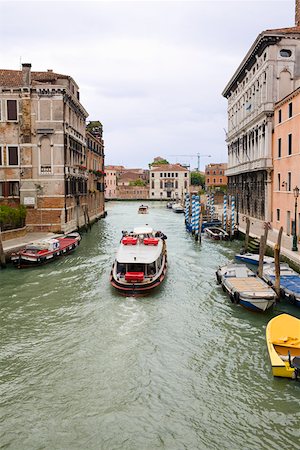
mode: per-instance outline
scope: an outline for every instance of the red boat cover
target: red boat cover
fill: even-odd
[[[125,280],[128,281],[139,281],[139,282],[143,281],[144,277],[144,273],[142,272],[126,272],[125,276]]]
[[[122,239],[122,243],[125,245],[136,245],[137,243],[137,239],[138,238],[134,237],[127,236]]]
[[[157,238],[145,238],[144,241],[143,241],[145,245],[152,245],[157,246],[159,241]]]

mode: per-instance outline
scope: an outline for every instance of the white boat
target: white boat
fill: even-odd
[[[264,311],[271,307],[275,303],[276,297],[275,291],[263,280],[255,274],[244,264],[228,264],[218,269],[216,273],[217,281],[221,284],[223,289],[229,296],[232,302],[239,304],[253,311]]]
[[[280,289],[281,297],[287,300],[296,306],[300,307],[300,275],[295,271],[286,263],[280,263]],[[263,267],[263,278],[269,285],[274,286],[275,282],[275,264],[270,264]]]
[[[168,202],[166,205],[166,206],[168,209],[172,209],[172,207],[174,203],[175,202]]]
[[[127,295],[137,295],[147,293],[160,285],[163,281],[166,275],[167,263],[166,236],[160,231],[155,232],[150,226],[143,226],[137,227],[130,233],[124,232],[116,257],[111,270],[110,279],[111,285],[121,293]]]
[[[255,265],[259,265],[259,256],[258,254],[248,253],[240,254],[242,253],[238,254],[236,254],[235,257],[238,261],[242,261],[242,262]],[[265,264],[269,264],[274,263],[274,257],[264,256],[263,263]]]
[[[140,205],[138,211],[139,214],[147,214],[148,212],[148,206],[146,205]]]
[[[219,227],[215,227],[211,226],[212,227],[206,227],[205,229],[205,233],[210,239],[219,240],[227,240],[229,239],[229,235],[226,231]]]
[[[173,212],[178,213],[184,213],[185,211],[183,206],[179,203],[174,203],[172,206]]]

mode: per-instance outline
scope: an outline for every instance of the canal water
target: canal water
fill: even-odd
[[[273,379],[265,341],[265,328],[269,319],[283,311],[300,317],[300,311],[291,306],[281,304],[267,314],[255,314],[232,304],[214,280],[217,266],[233,259],[241,243],[216,243],[203,238],[201,247],[185,232],[183,215],[175,214],[160,203],[150,203],[149,215],[137,215],[138,202],[107,203],[108,217],[93,226],[92,231],[84,235],[80,246],[75,253],[44,267],[22,270],[11,267],[0,272],[0,361],[0,449],[103,449],[107,450],[200,449],[281,449],[300,448],[300,383],[285,379]],[[167,278],[158,291],[144,298],[122,297],[109,286],[109,273],[122,231],[146,223],[167,234],[169,266]]]

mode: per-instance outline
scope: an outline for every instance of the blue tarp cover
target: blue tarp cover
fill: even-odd
[[[297,294],[300,294],[300,276],[298,275],[285,275],[287,276],[282,275],[281,277],[280,275],[280,286],[283,288],[293,292]],[[273,283],[275,279],[275,276],[269,276]]]

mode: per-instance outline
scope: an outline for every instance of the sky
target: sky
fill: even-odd
[[[162,156],[172,163],[189,163],[192,169],[198,165],[196,154],[200,154],[200,170],[207,164],[227,161],[225,134],[227,127],[227,100],[222,96],[222,92],[257,36],[266,29],[294,26],[295,0],[177,1],[30,1],[0,1],[0,69],[19,70],[21,63],[32,63],[32,71],[45,71],[50,68],[55,72],[72,76],[80,88],[81,102],[89,114],[88,120],[101,120],[104,129],[105,163],[134,168],[139,167],[147,168],[156,156]]]

